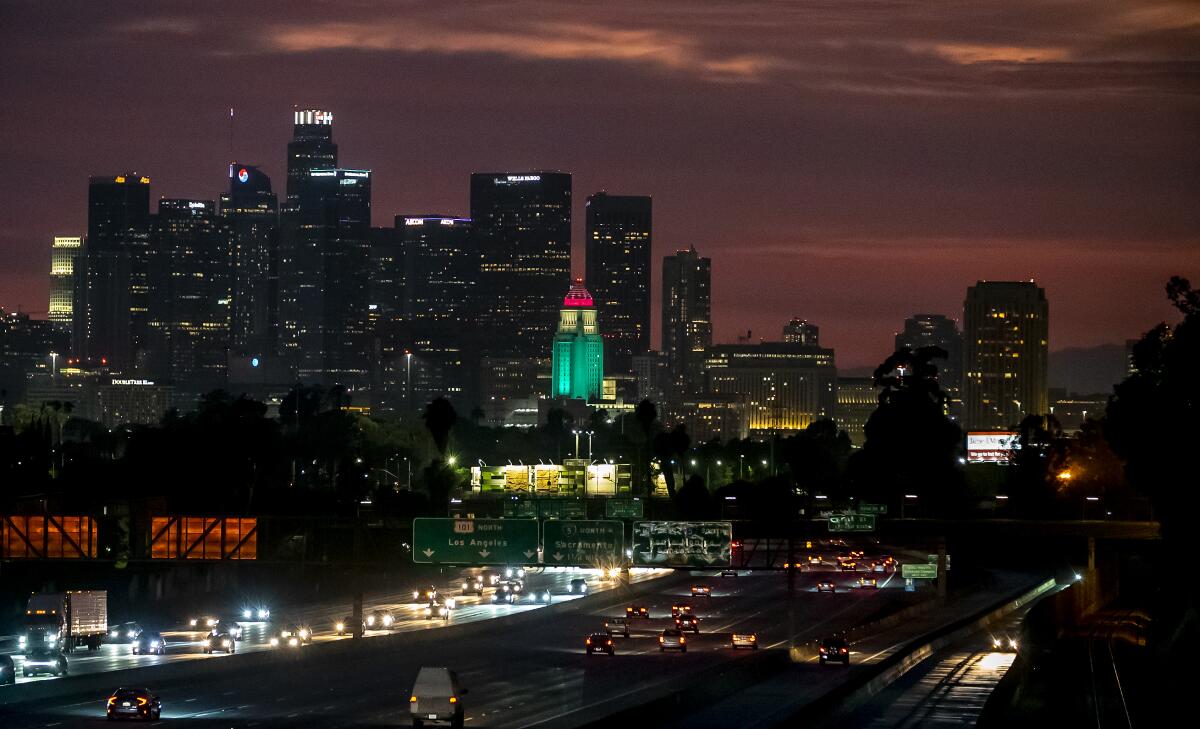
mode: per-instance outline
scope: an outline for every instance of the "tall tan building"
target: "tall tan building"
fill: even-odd
[[[965,426],[972,430],[1005,430],[1013,428],[1028,414],[1048,413],[1047,372],[1048,350],[1048,303],[1044,290],[1031,281],[981,281],[968,289],[964,306],[964,390]]]
[[[76,262],[82,249],[82,236],[55,236],[52,243],[50,285],[50,297],[48,313],[49,320],[65,327],[71,327],[75,303],[75,274]]]

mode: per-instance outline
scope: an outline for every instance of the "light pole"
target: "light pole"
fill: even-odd
[[[411,350],[405,350],[406,364],[406,391],[405,395],[406,411],[407,414],[411,414],[412,405],[411,400],[412,389],[411,388],[411,368],[412,354]]]
[[[918,496],[915,494],[904,494],[901,503],[901,519],[905,519],[905,506],[908,500],[917,500]]]
[[[744,466],[744,458],[745,458],[744,454],[739,454],[739,480],[743,480]]]
[[[49,353],[52,364],[52,384],[56,384],[56,362],[58,357],[58,353],[53,351]]]
[[[579,438],[582,432],[578,430],[573,430],[572,432],[575,437],[575,444],[573,454],[577,459],[579,456]]]
[[[593,447],[592,449],[594,432],[589,430],[586,433],[588,437],[588,457],[589,463],[592,459],[593,453]]]

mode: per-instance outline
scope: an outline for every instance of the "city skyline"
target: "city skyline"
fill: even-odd
[[[284,188],[283,149],[292,107],[317,104],[336,112],[344,165],[374,170],[373,207],[382,220],[411,209],[467,214],[469,173],[490,169],[561,169],[574,175],[572,275],[583,273],[583,199],[597,190],[655,198],[654,282],[660,280],[661,257],[693,244],[713,260],[714,342],[730,342],[747,329],[770,339],[794,315],[814,322],[847,369],[876,365],[906,316],[922,310],[960,317],[962,289],[977,280],[1036,280],[1056,303],[1050,350],[1125,341],[1171,313],[1156,294],[1169,274],[1197,269],[1196,148],[1188,131],[1200,117],[1195,79],[1195,9],[1179,3],[1142,2],[1140,14],[1081,5],[1067,22],[1026,3],[940,10],[890,28],[886,12],[867,23],[878,34],[873,47],[849,30],[850,10],[798,8],[768,30],[753,26],[748,6],[714,5],[704,14],[672,13],[672,3],[616,6],[629,31],[559,7],[531,4],[527,20],[501,18],[489,10],[469,12],[453,3],[406,18],[409,30],[371,8],[342,8],[337,18],[300,3],[289,20],[271,20],[232,5],[226,14],[87,7],[50,17],[35,5],[12,6],[4,35],[10,83],[3,159],[9,168],[39,170],[0,181],[10,212],[0,233],[0,306],[40,313],[47,309],[52,236],[84,232],[86,175],[135,169],[153,178],[153,196],[213,199],[225,188],[228,157],[259,165]],[[352,77],[356,69],[406,80],[393,86],[364,86]],[[498,74],[527,90],[519,100],[496,93]],[[167,102],[142,90],[167,83],[178,91]],[[660,341],[658,296],[653,294],[652,342]],[[121,84],[95,76],[99,56]],[[139,51],[126,58],[113,50],[132,41]],[[231,156],[228,107],[236,108]],[[659,99],[668,85],[681,91]]]

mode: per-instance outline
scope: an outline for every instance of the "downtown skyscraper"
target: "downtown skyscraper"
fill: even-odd
[[[1016,427],[1026,414],[1047,414],[1048,319],[1049,309],[1044,290],[1031,281],[981,281],[968,289],[964,305],[964,351],[963,396],[966,427],[975,430],[1006,430]]]
[[[147,275],[150,212],[149,203],[150,178],[130,172],[111,176],[94,176],[89,179],[88,206],[88,228],[82,255],[77,259],[75,269],[75,304],[73,308],[73,348],[77,356],[127,371],[133,371],[145,350],[147,333],[148,294]]]
[[[933,363],[938,369],[938,379],[940,387],[947,394],[951,415],[957,419],[960,415],[963,363],[963,338],[954,319],[938,314],[915,314],[905,320],[903,330],[895,335],[895,350],[909,349],[915,351],[924,347],[934,346],[946,351],[946,359],[934,359]]]
[[[276,346],[276,331],[278,296],[278,248],[279,214],[277,197],[272,191],[270,178],[255,166],[234,163],[229,166],[229,189],[220,198],[220,217],[229,236],[231,279],[231,301],[229,330],[230,350],[238,355],[262,358],[274,353]]]
[[[471,176],[470,203],[473,232],[480,257],[476,303],[481,355],[528,360],[548,357],[562,295],[571,283],[571,175],[559,172],[522,172],[518,173],[476,173]]]
[[[287,201],[281,215],[279,262],[278,344],[290,374],[300,382],[344,385],[351,389],[366,386],[370,364],[368,280],[370,274],[371,210],[371,171],[337,168],[337,147],[332,138],[333,113],[322,110],[303,110],[294,112],[293,138],[288,145]]]
[[[683,250],[664,258],[662,273],[662,351],[667,359],[667,365],[673,395],[698,392],[703,386],[701,381],[705,352],[712,344],[711,301],[711,259],[700,256],[692,245],[688,250]]]
[[[146,356],[146,371],[153,379],[174,385],[177,391],[194,396],[225,386],[230,317],[231,287],[229,237],[212,200],[160,199],[157,214],[152,218],[148,261],[148,344]]]
[[[586,238],[586,280],[604,323],[605,359],[609,372],[632,373],[632,358],[650,350],[652,212],[652,199],[648,196],[620,196],[599,192],[589,197],[586,206],[585,234]]]
[[[83,241],[82,236],[55,236],[52,243],[49,306],[47,319],[69,332],[72,325],[76,298],[75,287],[75,272],[82,249]]]

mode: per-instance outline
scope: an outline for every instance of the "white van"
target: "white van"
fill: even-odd
[[[425,726],[438,726],[447,725],[458,729],[462,729],[464,720],[462,697],[468,689],[462,688],[455,672],[445,667],[421,667],[417,677],[410,698],[410,712],[414,729],[419,729]]]

